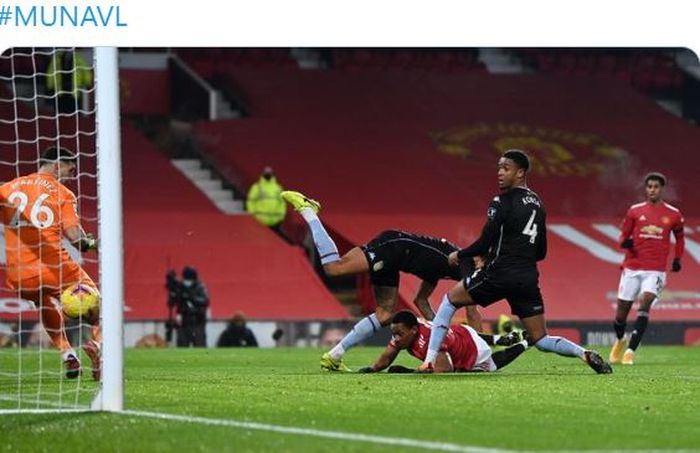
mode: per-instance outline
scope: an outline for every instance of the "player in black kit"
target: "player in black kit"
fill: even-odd
[[[587,350],[565,338],[547,335],[543,301],[538,284],[539,273],[536,262],[545,258],[547,251],[546,228],[546,214],[540,198],[526,186],[526,174],[529,168],[529,157],[521,150],[507,150],[498,161],[498,182],[501,193],[492,200],[487,211],[487,221],[478,240],[468,247],[450,255],[449,260],[453,266],[474,256],[487,254],[487,265],[471,279],[460,282],[445,295],[435,317],[426,358],[419,371],[430,372],[454,312],[460,307],[472,305],[488,306],[502,299],[507,299],[513,313],[519,317],[527,333],[527,342],[542,351],[551,352],[570,357],[579,357],[595,371],[602,374],[611,373],[613,369],[595,351]]]
[[[440,279],[460,280],[471,275],[481,262],[480,258],[464,260],[462,266],[452,266],[447,262],[450,254],[459,248],[445,239],[419,235],[396,230],[386,230],[363,246],[353,248],[341,258],[335,244],[326,231],[317,215],[320,204],[298,192],[284,191],[281,196],[296,209],[308,223],[326,275],[335,276],[369,273],[377,306],[375,312],[359,321],[340,343],[321,357],[321,367],[330,371],[350,371],[342,359],[347,350],[372,336],[378,330],[389,325],[393,316],[398,296],[400,272],[412,273],[422,280],[413,302],[426,319],[433,320],[434,314],[428,299]],[[467,312],[468,321],[478,332],[481,318],[475,306],[469,306]]]

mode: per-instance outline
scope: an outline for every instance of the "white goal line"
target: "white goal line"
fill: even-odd
[[[225,419],[219,419],[191,416],[143,411],[124,410],[119,414],[164,420],[218,426],[231,427],[252,430],[264,431],[350,441],[365,442],[375,444],[416,448],[428,450],[470,453],[510,453],[515,451],[513,450],[481,447],[429,441],[406,438],[381,436],[337,431],[332,431],[249,422]]]

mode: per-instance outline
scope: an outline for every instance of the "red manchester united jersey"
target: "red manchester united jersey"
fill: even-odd
[[[684,250],[684,239],[683,235],[684,221],[682,215],[678,209],[664,202],[653,204],[646,202],[631,206],[627,212],[623,222],[620,242],[630,237],[634,240],[632,250],[627,250],[623,263],[623,267],[634,270],[665,271],[670,245],[670,235],[672,231],[676,239],[675,257],[680,258]]]
[[[453,325],[449,328],[439,351],[448,353],[452,361],[454,369],[460,371],[470,371],[474,366],[478,353],[477,347],[469,331],[463,325]],[[419,319],[418,329],[418,333],[413,343],[409,346],[408,351],[411,355],[423,361],[426,357],[431,331],[431,325]],[[393,339],[389,342],[392,346],[397,347]]]

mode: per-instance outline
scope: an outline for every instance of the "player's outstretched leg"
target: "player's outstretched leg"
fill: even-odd
[[[565,338],[556,336],[546,335],[539,340],[534,344],[538,349],[544,352],[553,352],[559,355],[570,357],[578,357],[591,367],[597,374],[607,374],[612,373],[612,367],[596,352],[592,350],[587,350]]]
[[[300,213],[309,226],[315,246],[319,254],[320,260],[323,265],[339,260],[340,258],[336,244],[328,234],[317,215],[321,207],[320,203],[303,195],[302,193],[293,191],[284,191],[280,194],[284,200],[294,207],[295,210]]]
[[[596,352],[591,350],[587,350],[575,343],[563,337],[547,335],[545,326],[544,315],[540,314],[520,319],[531,339],[530,344],[534,344],[537,349],[544,352],[553,352],[559,355],[569,357],[578,357],[593,369],[597,374],[607,374],[612,373],[612,367]]]
[[[61,353],[64,364],[65,374],[66,378],[71,379],[77,378],[81,372],[81,365],[77,354],[72,347],[67,338],[64,327],[62,314],[50,296],[44,296],[40,311],[42,325],[49,336],[53,344]]]
[[[427,353],[423,365],[418,369],[423,372],[430,371],[436,359],[441,346],[449,328],[452,317],[458,308],[450,300],[447,293],[445,294],[434,318]],[[457,286],[463,288],[461,281]],[[455,290],[453,289],[451,293]]]
[[[322,369],[329,371],[336,371],[347,372],[352,371],[343,363],[343,357],[346,351],[375,334],[382,327],[375,313],[372,314],[362,319],[355,324],[350,332],[334,347],[328,352],[323,354],[320,362]]]
[[[388,325],[391,321],[398,296],[398,288],[393,286],[386,286],[374,285],[373,288],[377,305],[375,312],[357,322],[351,331],[330,351],[322,356],[321,363],[322,368],[331,371],[349,371],[342,361],[342,358],[349,349],[375,335],[379,330]]]

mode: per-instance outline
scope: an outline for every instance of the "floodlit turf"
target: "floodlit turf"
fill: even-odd
[[[596,375],[577,359],[568,359],[531,350],[501,372],[490,374],[424,375],[385,375],[331,374],[319,371],[318,360],[322,351],[313,349],[128,350],[126,354],[126,405],[128,409],[296,427],[367,434],[488,448],[542,450],[569,449],[700,449],[700,348],[666,347],[643,347],[637,355],[637,364],[631,367],[616,366],[613,375]],[[159,451],[173,449],[185,451],[387,451],[401,448],[351,440],[337,440],[301,435],[110,414],[0,415],[3,450],[86,451]],[[369,363],[381,350],[376,348],[359,348],[348,353],[348,364],[355,368]],[[18,383],[3,375],[0,379],[0,392],[6,395]],[[0,357],[3,373],[13,366],[6,349]],[[415,367],[419,362],[403,354],[397,363]],[[56,357],[48,354],[43,361],[56,365]],[[14,404],[0,401],[0,408],[11,408]],[[71,383],[63,383],[63,390],[70,390]],[[27,388],[36,389],[35,383],[26,383]]]

